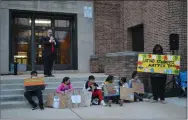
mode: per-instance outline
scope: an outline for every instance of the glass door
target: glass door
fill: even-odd
[[[47,32],[48,28],[53,30],[53,35],[58,41],[59,39],[59,45],[57,48],[57,55],[55,60],[53,69],[56,70],[70,70],[77,69],[77,23],[76,14],[72,14],[68,15],[58,13],[54,14],[54,13],[41,12],[37,12],[19,11],[15,10],[11,11],[10,12],[11,33],[10,50],[10,63],[11,65],[14,61],[24,65],[26,66],[26,70],[30,71],[30,70],[34,69],[39,70],[43,70],[43,64],[44,62],[42,56],[43,48],[44,46],[42,41],[42,37],[46,37],[47,36]]]
[[[49,19],[35,19],[35,35],[34,33],[35,37],[34,36],[35,40],[35,46],[36,52],[35,59],[36,69],[39,70],[43,70],[43,60],[42,56],[43,48],[44,46],[42,41],[42,37],[46,37],[47,35],[47,31],[51,26],[51,20]]]
[[[57,54],[54,66],[54,69],[58,70],[61,69],[66,70],[71,69],[71,33],[68,31],[55,31],[55,38],[59,40],[59,45],[57,49]]]
[[[12,61],[19,63],[17,64],[21,64],[26,67],[22,68],[26,70],[31,70],[31,45],[30,47],[31,39],[31,27],[30,18],[25,18],[17,17],[12,20],[14,20],[12,32],[12,46],[11,50],[12,56],[11,54],[12,58],[11,62]]]

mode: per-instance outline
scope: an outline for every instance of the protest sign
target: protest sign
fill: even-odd
[[[132,88],[120,87],[120,99],[124,100],[133,101],[134,101],[134,89]]]
[[[138,55],[137,70],[139,72],[145,72],[154,73],[171,74],[178,75],[180,71],[180,56],[176,55],[164,55],[148,54],[140,54]]]
[[[46,85],[45,84],[44,78],[42,77],[43,78],[39,77],[37,78],[28,78],[24,79],[24,86],[27,91],[32,91],[37,89],[44,90]]]
[[[144,84],[142,83],[132,82],[132,88],[135,90],[133,91],[139,94],[144,94]]]
[[[119,90],[118,86],[117,86],[114,84],[105,84],[103,88],[104,90],[104,96],[115,96],[119,95]]]
[[[43,85],[45,84],[44,79],[44,77],[39,77],[37,78],[28,78],[24,79],[24,86],[30,86]]]

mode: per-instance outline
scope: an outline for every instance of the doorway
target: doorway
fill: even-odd
[[[11,20],[10,43],[10,63],[14,62],[15,61],[19,63],[17,64],[25,64],[28,71],[34,69],[39,70],[43,70],[43,57],[42,59],[43,46],[42,37],[43,37],[47,36],[47,32],[48,28],[53,30],[53,34],[56,39],[59,40],[60,44],[58,48],[57,49],[57,56],[55,60],[54,67],[54,69],[59,70],[77,70],[77,36],[76,38],[77,32],[77,18],[76,14],[72,14],[52,13],[41,12],[31,11],[25,11],[11,10],[10,13]]]
[[[143,24],[135,26],[131,28],[130,29],[132,34],[131,38],[132,36],[132,51],[140,52],[144,52],[144,29]]]

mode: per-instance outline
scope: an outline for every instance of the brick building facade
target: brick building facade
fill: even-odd
[[[181,55],[181,69],[186,71],[187,67],[187,25],[186,27],[187,14],[186,10],[187,6],[187,2],[185,0],[181,0],[177,1],[121,1],[117,2],[109,1],[100,1],[94,2],[94,18],[95,24],[94,22],[95,32],[95,58],[97,57],[97,59],[92,59],[89,61],[96,64],[91,65],[92,70],[95,66],[95,72],[102,72],[105,70],[105,73],[110,74],[115,73],[114,75],[126,74],[126,71],[121,70],[117,70],[117,64],[114,64],[105,68],[105,65],[109,64],[109,60],[104,56],[108,53],[112,53],[128,51],[133,51],[132,46],[132,40],[131,36],[132,34],[129,28],[142,24],[143,24],[144,34],[144,52],[151,52],[155,44],[161,44],[163,48],[165,53],[170,52],[169,45],[169,35],[173,33],[179,34],[179,55]],[[121,66],[125,66],[125,64],[120,61],[124,58],[116,58],[116,62]],[[135,66],[134,68],[128,70],[131,71],[136,70]]]

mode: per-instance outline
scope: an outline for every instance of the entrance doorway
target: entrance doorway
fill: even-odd
[[[26,65],[27,70],[31,70],[34,69],[39,70],[43,70],[43,57],[42,59],[43,46],[42,37],[43,37],[47,36],[47,32],[48,28],[53,30],[53,35],[60,43],[59,47],[57,49],[57,56],[55,60],[54,69],[59,70],[77,70],[77,36],[76,38],[77,33],[76,14],[72,14],[50,13],[43,12],[27,11],[19,11],[11,10],[10,13],[11,20],[10,43],[10,63],[14,62],[18,62],[18,64],[22,64]]]
[[[144,52],[144,31],[143,24],[135,26],[131,28],[130,29],[132,34],[131,38],[132,36],[132,51],[140,52]]]

